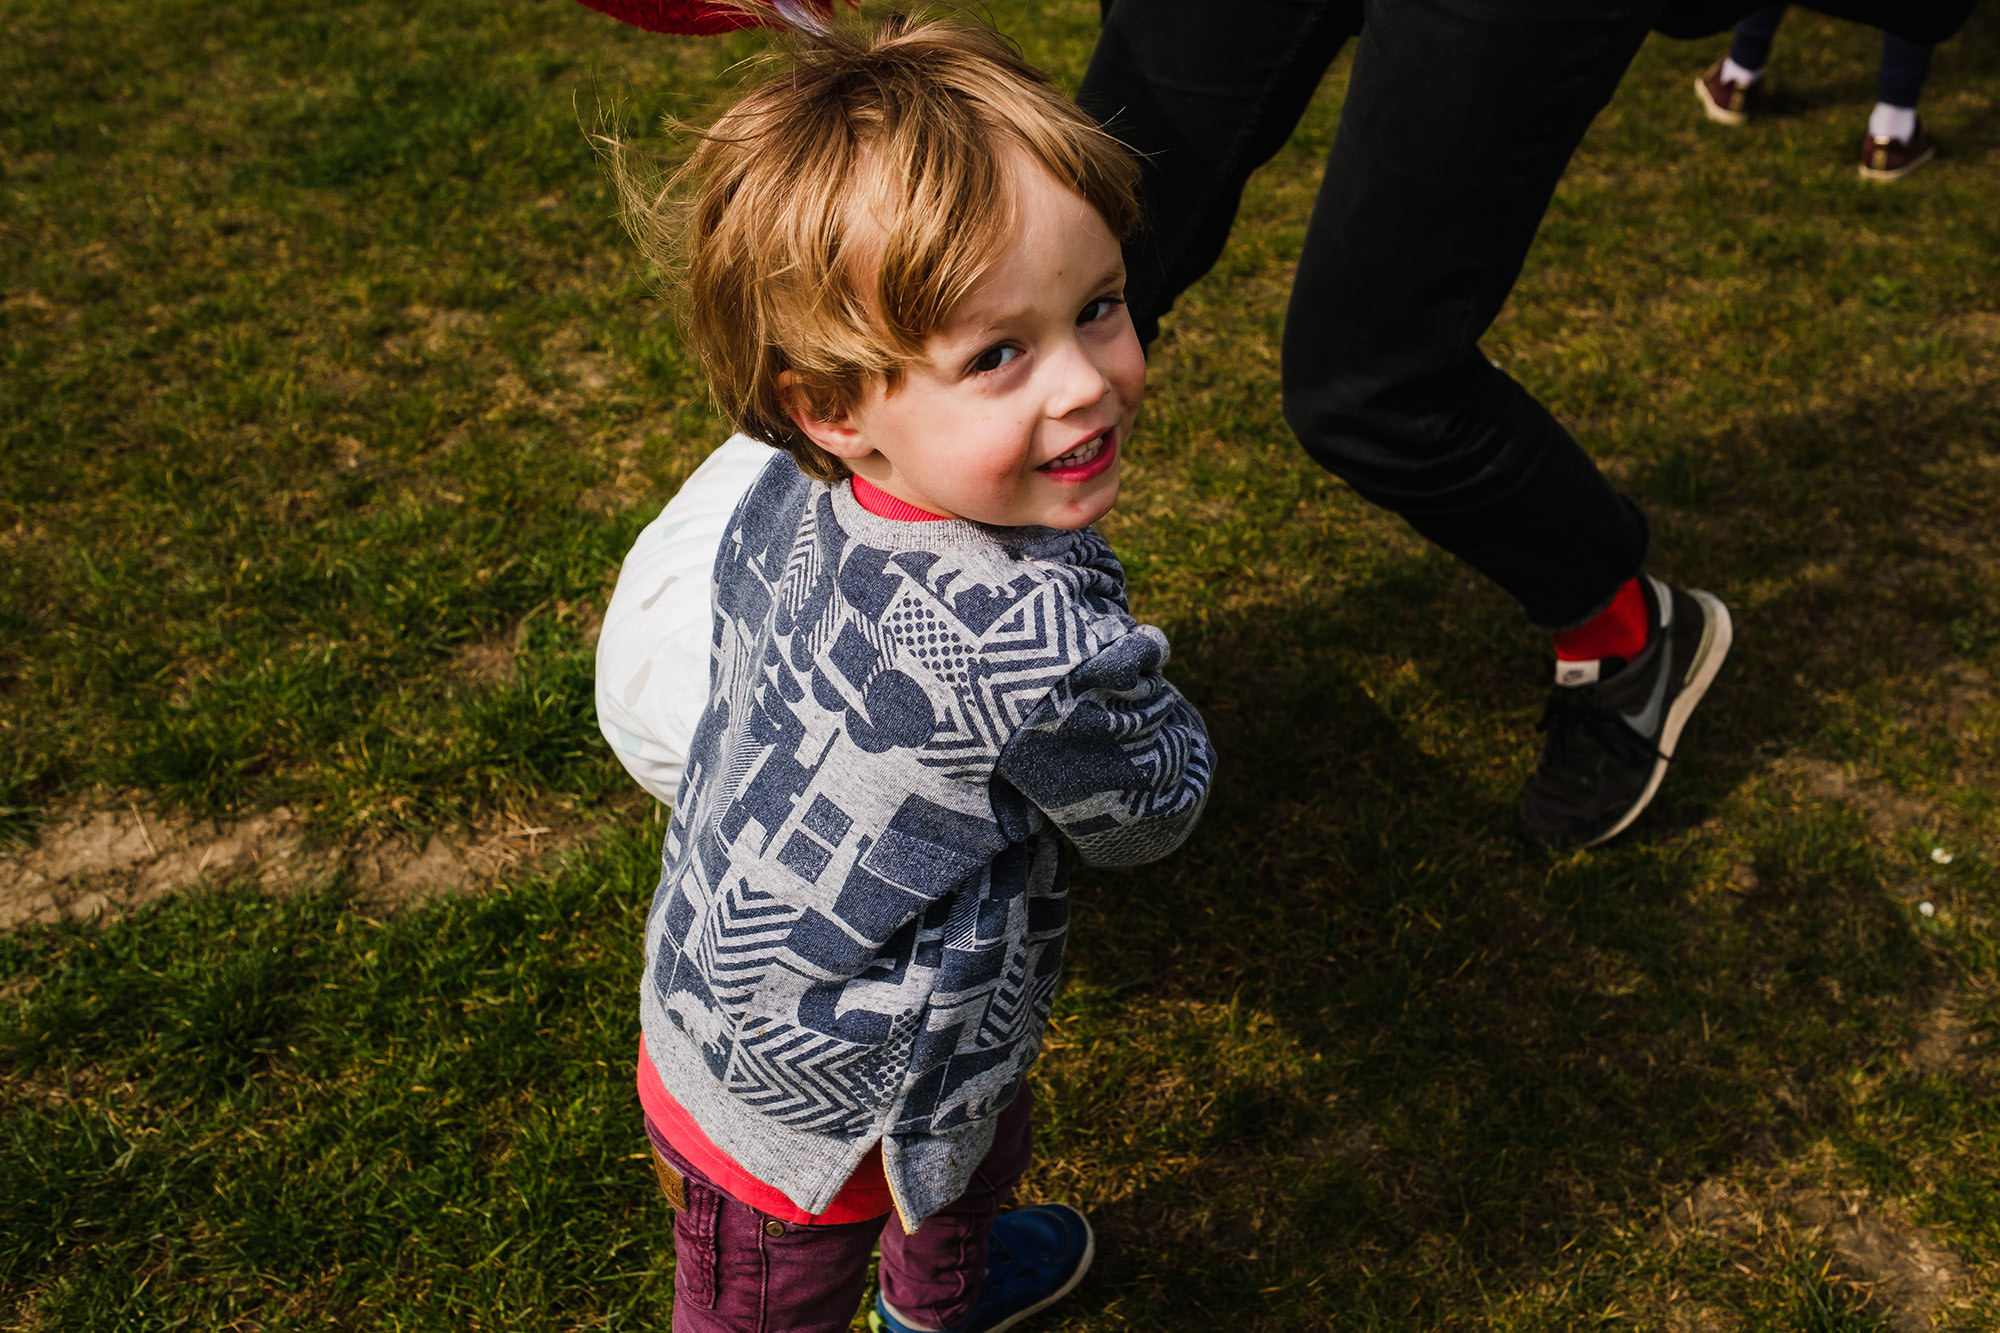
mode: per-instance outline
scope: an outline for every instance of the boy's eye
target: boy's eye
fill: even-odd
[[[1109,317],[1120,306],[1124,303],[1121,297],[1106,296],[1098,298],[1085,306],[1078,316],[1078,325],[1088,324]]]
[[[976,373],[984,373],[999,369],[1020,355],[1020,349],[1009,344],[1000,344],[985,350],[972,363],[970,369]]]

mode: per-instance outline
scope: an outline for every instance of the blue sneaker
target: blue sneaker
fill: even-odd
[[[1066,1296],[1082,1280],[1094,1257],[1094,1236],[1085,1217],[1075,1209],[1059,1203],[1014,1209],[999,1216],[990,1235],[988,1271],[980,1296],[966,1318],[942,1333],[1001,1333]],[[878,1294],[869,1322],[874,1333],[922,1333],[896,1316]]]

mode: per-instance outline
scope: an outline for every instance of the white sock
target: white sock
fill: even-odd
[[[1904,108],[1878,102],[1871,113],[1868,129],[1869,138],[1907,142],[1913,137],[1917,120],[1917,114],[1914,108]]]
[[[1725,57],[1720,75],[1722,82],[1746,86],[1756,83],[1761,78],[1762,70],[1749,70],[1736,63],[1733,59]]]

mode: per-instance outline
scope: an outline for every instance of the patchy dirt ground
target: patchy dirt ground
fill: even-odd
[[[1831,1249],[1831,1274],[1863,1294],[1870,1306],[1886,1314],[1897,1333],[1922,1333],[1933,1328],[1969,1280],[1964,1264],[1928,1230],[1905,1222],[1861,1192],[1798,1188],[1780,1183],[1759,1190],[1726,1178],[1711,1178],[1666,1210],[1654,1229],[1655,1242],[1669,1249],[1703,1233],[1747,1243],[1765,1257],[1823,1246]],[[1670,1312],[1670,1327],[1688,1332],[1728,1327],[1709,1311],[1689,1308]]]
[[[1906,1053],[1906,1058],[1912,1066],[1926,1073],[1938,1073],[1957,1067],[1963,1053],[1980,1044],[1981,1038],[1968,1018],[1962,1013],[1954,995],[1949,990],[1936,994],[1921,1017],[1918,1038]]]
[[[222,822],[152,812],[132,800],[102,798],[73,807],[45,827],[37,847],[0,856],[0,928],[113,916],[202,883],[252,881],[278,892],[345,875],[371,906],[393,909],[443,893],[480,888],[578,840],[583,826],[575,821],[530,822],[517,817],[454,837],[435,835],[420,844],[397,836],[340,848],[316,845],[307,840],[304,818],[283,806]]]
[[[1820,800],[1844,802],[1856,808],[1866,820],[1870,834],[1886,840],[1908,829],[1937,833],[1942,815],[1931,802],[1903,795],[1829,761],[1799,758],[1788,765],[1800,778],[1807,792]]]

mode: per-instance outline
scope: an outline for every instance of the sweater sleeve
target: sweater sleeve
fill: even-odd
[[[1102,866],[1136,865],[1159,859],[1176,849],[1191,832],[1206,802],[1215,755],[1198,711],[1160,674],[1169,654],[1165,636],[1155,627],[1140,624],[1072,671],[1048,695],[1019,728],[998,757],[995,773],[1043,811],[1074,844],[1087,863]]]

